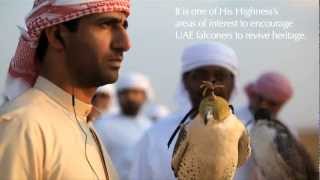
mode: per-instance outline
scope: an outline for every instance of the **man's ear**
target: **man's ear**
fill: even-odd
[[[61,27],[58,26],[60,25],[55,25],[57,26],[50,27],[44,30],[48,40],[48,45],[57,50],[58,51],[62,51],[65,47],[64,40],[62,39],[61,32]]]

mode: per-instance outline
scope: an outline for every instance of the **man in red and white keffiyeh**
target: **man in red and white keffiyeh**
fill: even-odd
[[[41,35],[45,33],[44,29],[51,27],[91,14],[109,12],[123,12],[123,18],[126,18],[129,14],[129,5],[128,0],[35,0],[34,6],[32,10],[26,18],[27,31],[22,30],[22,34],[15,54],[11,61],[8,74],[5,94],[7,98],[12,99],[34,85],[35,81],[39,74],[39,61],[42,57],[37,57],[37,49],[41,49],[45,51],[45,47],[39,47],[39,40]],[[115,53],[114,56],[120,56],[121,53]],[[128,49],[128,46],[123,48]],[[120,41],[116,43],[121,43]]]
[[[87,122],[86,118],[92,107],[89,103],[98,86],[116,82],[124,53],[130,49],[130,42],[126,29],[128,25],[127,18],[130,13],[129,0],[35,0],[32,11],[26,18],[26,25],[27,29],[22,32],[16,52],[11,61],[8,73],[5,92],[7,102],[0,108],[0,179],[118,179],[107,153],[104,150],[93,128]]]

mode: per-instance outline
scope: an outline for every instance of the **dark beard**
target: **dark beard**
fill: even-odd
[[[141,108],[141,105],[137,103],[133,102],[129,102],[126,104],[121,106],[121,110],[124,115],[130,116],[134,117],[138,115]]]

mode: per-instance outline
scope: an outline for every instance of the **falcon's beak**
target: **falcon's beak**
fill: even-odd
[[[208,120],[213,118],[213,114],[211,110],[210,110],[206,112],[204,118],[204,122],[206,126],[208,122]]]

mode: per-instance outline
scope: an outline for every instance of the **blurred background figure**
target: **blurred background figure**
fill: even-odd
[[[119,105],[119,112],[108,116],[102,117],[99,121],[95,122],[96,129],[108,151],[115,166],[119,173],[120,179],[123,180],[128,179],[128,170],[131,164],[131,154],[132,148],[140,139],[144,133],[152,124],[150,119],[143,115],[142,110],[144,106],[152,97],[152,92],[150,83],[147,77],[140,73],[132,73],[121,76],[116,85],[117,97]]]
[[[258,77],[256,81],[247,84],[244,89],[248,99],[248,103],[242,107],[236,109],[236,113],[241,120],[246,123],[249,132],[254,122],[254,115],[256,111],[262,108],[266,109],[271,112],[272,119],[278,119],[278,114],[281,109],[288,100],[292,97],[293,91],[291,84],[288,79],[281,74],[276,72],[267,72]],[[254,179],[255,174],[253,173],[254,165],[252,158],[244,164],[238,171],[235,176],[235,180],[245,180]]]
[[[271,113],[272,119],[278,119],[278,115],[283,106],[289,101],[293,94],[293,90],[291,84],[287,78],[281,74],[276,72],[268,72],[263,74],[254,82],[248,83],[245,87],[245,92],[248,98],[249,104],[239,109],[238,114],[239,118],[247,122],[253,121],[253,115],[258,109],[263,108],[268,109]]]
[[[276,72],[268,72],[261,75],[256,81],[249,83],[245,86],[245,92],[248,98],[248,104],[238,109],[236,113],[246,124],[249,131],[251,131],[252,127],[255,127],[254,117],[257,112],[262,109],[267,110],[270,114],[270,119],[278,121],[279,119],[278,115],[281,110],[284,106],[291,98],[293,94],[293,90],[291,84],[287,78],[281,74]],[[257,174],[257,168],[254,162],[252,156],[251,159],[243,166],[239,170],[236,175],[235,180],[245,180],[258,179]],[[290,129],[290,131],[294,136],[298,136],[298,131]],[[281,144],[288,143],[285,139]]]
[[[146,111],[147,118],[148,116],[154,123],[164,118],[170,114],[170,110],[165,106],[161,104],[154,104],[150,105]]]
[[[92,110],[88,116],[88,120],[90,121],[99,119],[100,117],[104,115],[113,113],[117,112],[118,108],[116,103],[114,85],[112,84],[108,84],[103,86],[98,87],[95,94],[92,99],[92,106],[93,104]]]

